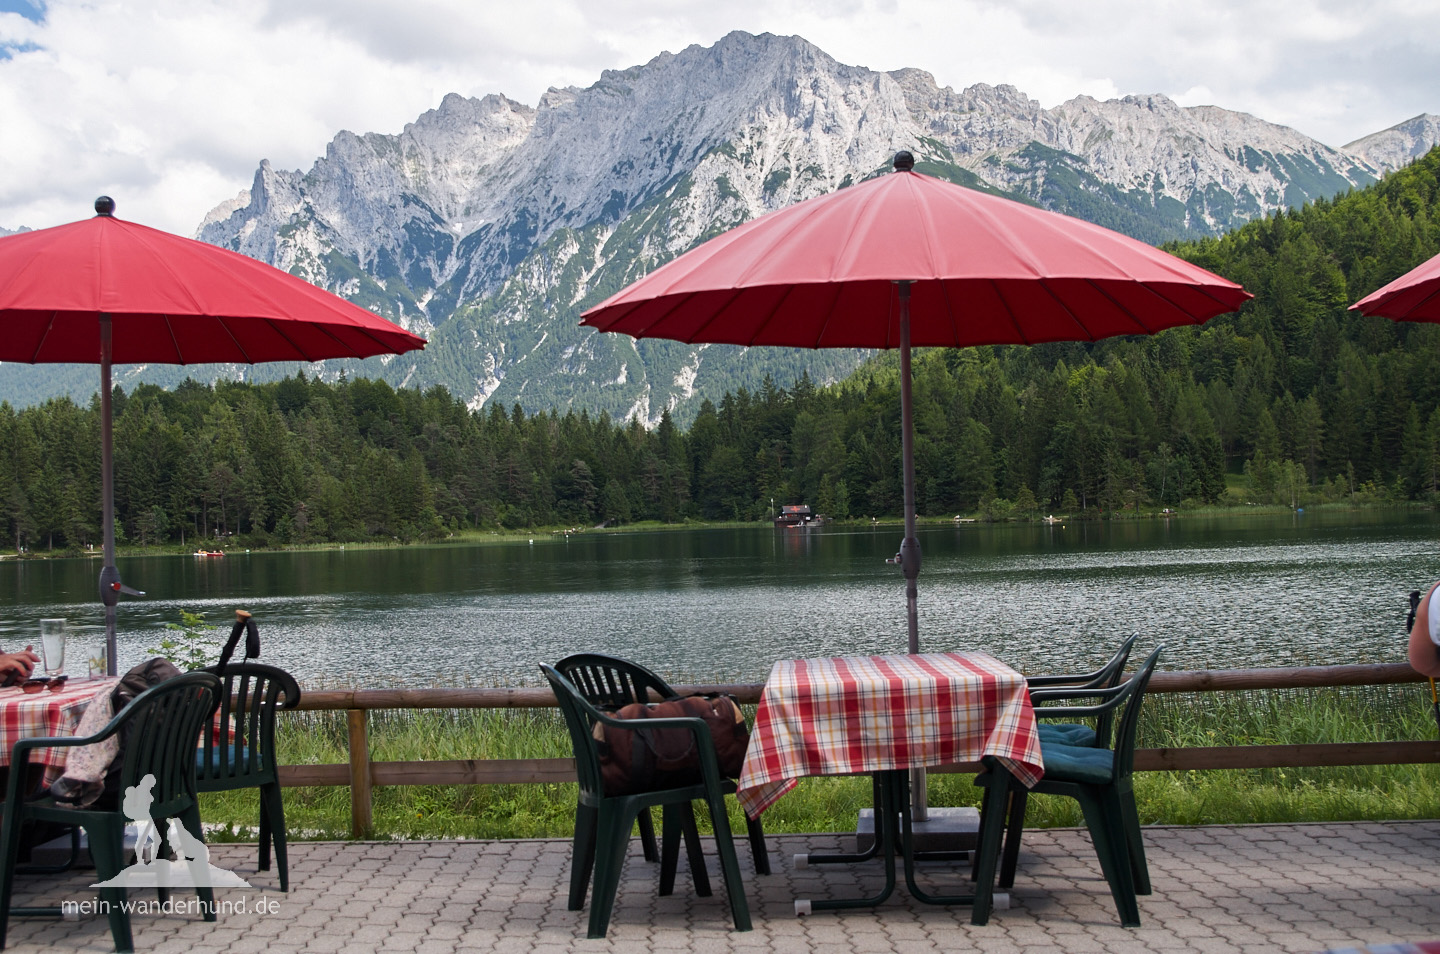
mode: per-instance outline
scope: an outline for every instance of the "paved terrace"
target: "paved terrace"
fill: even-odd
[[[839,849],[839,836],[772,836],[773,876],[754,876],[746,849],[739,851],[755,928],[745,935],[732,932],[711,844],[710,866],[716,895],[700,899],[692,896],[683,863],[675,897],[657,899],[658,865],[644,863],[633,840],[608,939],[585,940],[586,913],[565,910],[570,845],[563,841],[292,843],[291,894],[279,894],[275,872],[255,873],[255,846],[214,845],[212,863],[237,872],[256,888],[217,891],[220,902],[274,900],[278,912],[221,913],[217,924],[189,916],[138,914],[133,917],[137,951],[170,952],[482,952],[644,951],[869,952],[985,951],[989,954],[1032,952],[1299,952],[1440,938],[1440,822],[1415,822],[1152,828],[1146,834],[1155,894],[1140,901],[1142,928],[1122,929],[1084,830],[1029,831],[1011,907],[980,928],[969,925],[969,907],[933,908],[912,902],[902,890],[879,910],[794,917],[793,899],[845,893],[876,881],[873,874],[836,866],[795,871],[789,859],[798,851]],[[17,951],[112,951],[106,920],[98,915],[71,921],[12,920],[8,950]],[[29,877],[18,886],[17,904],[55,903],[92,897],[93,872]],[[954,866],[932,865],[922,883],[958,886]],[[130,894],[150,901],[153,891]]]

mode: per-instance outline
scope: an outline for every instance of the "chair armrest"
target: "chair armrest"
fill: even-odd
[[[1042,703],[1060,700],[1085,699],[1113,700],[1129,691],[1129,682],[1114,687],[1104,688],[1082,687],[1072,687],[1032,691],[1029,696],[1032,706],[1038,707]]]
[[[21,739],[15,742],[12,748],[12,764],[18,763],[18,756],[36,748],[72,747],[88,745],[103,741],[118,731],[123,723],[125,709],[118,713],[100,731],[88,737],[34,737]]]
[[[10,765],[11,769],[6,787],[7,801],[20,797],[19,786],[26,773],[14,769],[27,764],[30,750],[44,748],[75,747],[92,744],[103,741],[118,731],[123,722],[121,714],[117,714],[99,732],[87,737],[34,737],[17,740],[12,747]]]
[[[1061,687],[1084,688],[1092,686],[1106,675],[1106,668],[1102,668],[1086,674],[1045,675],[1037,676],[1026,676],[1027,687],[1044,689],[1048,687]]]
[[[1069,693],[1057,691],[1036,693],[1044,698],[1039,701],[1094,698],[1102,698],[1106,700],[1095,705],[1041,706],[1035,705],[1035,700],[1032,695],[1032,708],[1037,718],[1084,718],[1101,716],[1117,708],[1130,694],[1133,687],[1132,683],[1128,682],[1117,687],[1103,690],[1092,690],[1080,693]]]

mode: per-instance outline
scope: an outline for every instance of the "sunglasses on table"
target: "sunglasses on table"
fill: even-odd
[[[27,694],[32,694],[47,690],[53,692],[62,689],[69,677],[65,675],[56,677],[32,678],[21,684],[22,691]]]

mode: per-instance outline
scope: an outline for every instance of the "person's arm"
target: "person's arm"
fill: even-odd
[[[1431,613],[1431,605],[1437,588],[1440,584],[1436,584],[1425,595],[1418,607],[1409,640],[1408,653],[1410,664],[1417,672],[1430,677],[1440,677],[1440,606],[1436,606],[1436,613]]]
[[[0,654],[0,676],[5,676],[5,684],[12,684],[29,678],[40,659],[31,646],[27,646],[25,650],[19,652]]]

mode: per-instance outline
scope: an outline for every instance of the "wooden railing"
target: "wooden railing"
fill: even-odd
[[[368,712],[375,710],[418,709],[501,709],[554,708],[556,699],[548,688],[435,689],[316,691],[305,693],[297,710],[347,712],[349,764],[281,766],[280,775],[283,786],[350,786],[353,835],[367,835],[372,827],[371,793],[374,786],[557,783],[575,781],[574,759],[456,760],[412,762],[372,762],[368,742]],[[1165,771],[1429,763],[1440,762],[1440,741],[1388,742],[1136,749],[1136,771]],[[1155,673],[1147,691],[1158,694],[1406,684],[1424,680],[1404,663],[1281,669],[1216,670]],[[761,684],[677,686],[681,692],[727,692],[743,703],[759,703]],[[979,763],[957,763],[936,768],[932,772],[972,773],[980,770]]]

